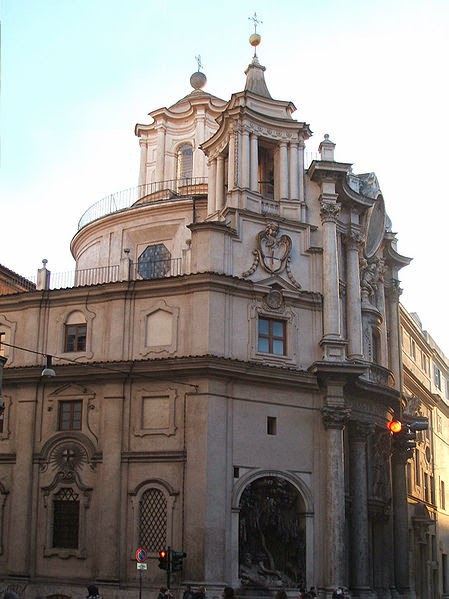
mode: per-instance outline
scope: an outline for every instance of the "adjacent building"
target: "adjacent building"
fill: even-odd
[[[0,296],[0,328],[6,360],[3,388],[5,410],[0,442],[0,575],[3,587],[17,589],[24,597],[79,596],[88,582],[96,581],[106,599],[135,596],[140,582],[135,553],[140,546],[149,550],[148,569],[142,578],[146,594],[165,582],[165,573],[157,568],[159,550],[169,547],[186,553],[182,571],[171,578],[173,589],[183,582],[206,586],[212,598],[227,584],[257,596],[285,587],[293,596],[301,587],[314,585],[323,599],[338,586],[349,588],[354,598],[415,597],[410,575],[406,456],[394,451],[386,424],[403,413],[398,271],[411,261],[398,253],[376,175],[354,173],[350,163],[335,160],[335,145],[326,134],[319,147],[319,159],[307,163],[304,150],[312,132],[302,115],[295,121],[293,102],[273,99],[265,82],[265,69],[254,52],[243,89],[224,101],[204,91],[205,75],[197,71],[190,79],[193,90],[171,107],[153,110],[150,123],[135,125],[141,151],[139,183],[134,190],[110,196],[85,212],[70,246],[77,266],[73,287],[53,289],[45,263],[39,273],[37,288]]]
[[[409,314],[401,305],[402,351],[403,358],[404,394],[408,404],[404,412],[405,420],[415,420],[421,417],[428,418],[429,428],[417,434],[416,448],[409,451],[406,468],[408,490],[411,567],[411,581],[417,598],[449,596],[448,562],[449,540],[449,515],[446,500],[449,471],[449,450],[448,443],[449,419],[449,396],[448,391],[449,371],[447,359],[430,335],[424,330],[417,314]]]

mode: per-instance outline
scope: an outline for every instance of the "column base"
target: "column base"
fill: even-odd
[[[346,360],[346,349],[347,345],[346,341],[340,338],[336,337],[329,336],[325,336],[321,339],[320,344],[323,350],[323,360],[328,361],[336,361],[340,362]]]
[[[378,599],[378,595],[374,590],[369,587],[356,587],[351,589],[351,595],[352,599]],[[382,597],[382,599],[387,599],[386,597]]]

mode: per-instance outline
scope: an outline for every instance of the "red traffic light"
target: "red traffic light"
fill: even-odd
[[[396,434],[401,432],[402,430],[402,423],[396,420],[392,420],[387,423],[387,427],[392,433]]]
[[[160,552],[159,550],[159,557],[163,559],[166,557],[166,552],[165,550],[161,550]]]

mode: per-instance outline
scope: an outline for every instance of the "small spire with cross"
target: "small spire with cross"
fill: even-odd
[[[249,40],[250,44],[254,47],[254,56],[253,60],[255,59],[257,62],[257,57],[256,48],[260,43],[261,42],[261,38],[260,34],[257,33],[257,26],[263,23],[258,17],[256,11],[252,17],[248,17],[249,20],[253,21],[254,29],[254,33],[250,36]]]
[[[197,62],[198,68],[198,72],[200,72],[203,67],[203,65],[201,61],[201,56],[198,54],[195,58]]]
[[[256,11],[252,17],[248,17],[248,20],[252,20],[253,21],[254,29],[254,33],[257,34],[257,25],[262,24],[263,24],[263,21],[259,20],[258,16],[257,18],[257,14]]]

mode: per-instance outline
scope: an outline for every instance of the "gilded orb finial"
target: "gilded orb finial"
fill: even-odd
[[[256,47],[260,44],[261,40],[261,36],[257,32],[257,27],[258,25],[263,23],[258,17],[256,11],[252,17],[248,17],[249,20],[253,21],[254,29],[254,33],[250,36],[249,40],[250,44],[251,45],[255,48],[254,55],[255,57],[256,55]]]

